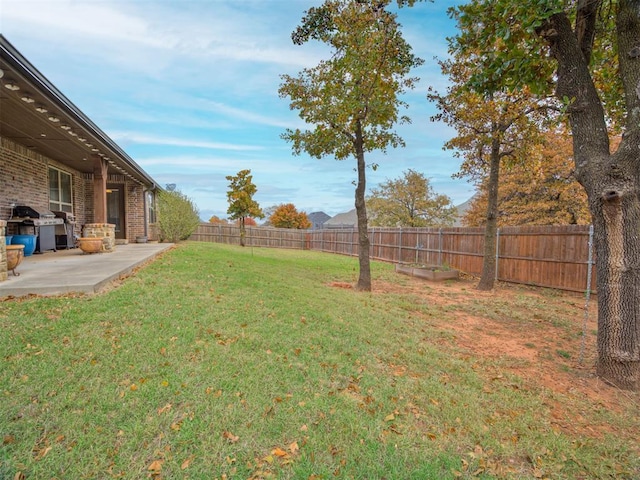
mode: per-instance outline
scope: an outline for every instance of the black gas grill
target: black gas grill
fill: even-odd
[[[40,253],[50,250],[56,251],[55,230],[56,226],[64,223],[63,219],[57,218],[53,212],[46,210],[36,210],[31,207],[23,205],[19,205],[12,208],[12,215],[8,222],[15,229],[17,234],[32,234],[37,236],[35,252]]]

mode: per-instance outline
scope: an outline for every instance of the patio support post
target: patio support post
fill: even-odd
[[[107,223],[107,199],[106,195],[107,175],[107,170],[108,166],[107,162],[98,156],[93,156],[94,166],[94,223]]]

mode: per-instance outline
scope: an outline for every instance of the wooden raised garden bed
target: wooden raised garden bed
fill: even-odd
[[[457,279],[459,275],[459,271],[448,267],[433,265],[422,265],[400,264],[395,264],[395,272],[433,281],[440,281],[444,280]]]

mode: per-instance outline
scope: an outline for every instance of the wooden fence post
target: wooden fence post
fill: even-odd
[[[500,228],[496,228],[496,244],[495,265],[495,273],[494,277],[497,281],[499,276],[498,273],[499,266],[500,244]]]

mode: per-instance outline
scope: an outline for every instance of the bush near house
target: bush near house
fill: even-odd
[[[199,213],[193,201],[184,194],[179,191],[163,191],[159,193],[158,202],[158,220],[160,241],[177,243],[178,241],[187,239],[195,230],[200,222]]]

